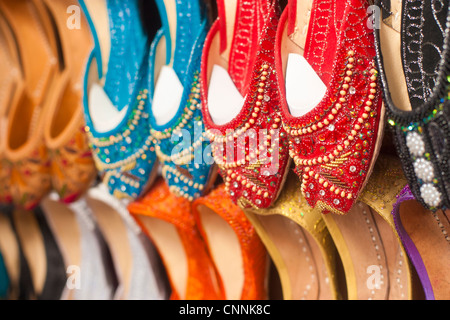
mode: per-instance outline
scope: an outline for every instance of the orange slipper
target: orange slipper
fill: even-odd
[[[268,257],[267,252],[254,227],[247,218],[242,210],[232,202],[225,189],[225,185],[221,185],[209,194],[194,201],[192,205],[192,210],[198,226],[208,248],[219,274],[219,280],[225,293],[225,298],[231,300],[258,300],[267,299],[267,291],[266,284],[268,265]]]
[[[132,203],[128,206],[128,210],[155,245],[161,257],[166,269],[172,290],[171,300],[211,300],[223,298],[223,293],[220,287],[216,270],[196,224],[191,208],[191,203],[186,199],[177,197],[171,193],[167,185],[160,179],[148,193],[139,200]]]

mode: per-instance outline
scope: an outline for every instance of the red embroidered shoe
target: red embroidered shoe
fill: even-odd
[[[384,121],[384,113],[374,60],[375,52],[373,41],[373,33],[368,26],[369,17],[366,11],[370,2],[363,0],[316,1],[309,7],[310,15],[305,12],[305,4],[289,1],[288,7],[282,15],[277,33],[276,46],[276,67],[279,89],[283,98],[280,102],[282,119],[289,138],[289,152],[296,165],[296,172],[302,180],[301,189],[310,206],[340,214],[346,214],[357,199],[371,172],[381,143]],[[310,21],[305,21],[304,16],[310,16]]]
[[[283,184],[289,159],[286,134],[281,124],[281,118],[278,112],[279,94],[276,88],[274,57],[274,44],[279,15],[278,1],[258,0],[248,0],[228,1],[218,0],[219,17],[208,34],[203,53],[201,71],[202,102],[204,121],[209,137],[213,142],[212,147],[213,156],[225,181],[226,188],[233,201],[243,208],[263,208],[271,206],[276,199]]]

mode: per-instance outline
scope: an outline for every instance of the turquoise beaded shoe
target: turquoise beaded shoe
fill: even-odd
[[[199,0],[179,2],[171,8],[165,7],[163,0],[156,1],[164,27],[158,32],[151,46],[150,56],[159,59],[165,54],[166,61],[164,66],[158,66],[156,59],[151,67],[156,71],[151,73],[152,110],[150,114],[151,131],[154,141],[157,156],[162,165],[162,173],[172,193],[191,201],[205,194],[216,176],[211,155],[207,153],[208,145],[205,136],[201,110],[199,74],[203,44],[207,33],[207,24],[202,7]],[[171,27],[176,22],[176,35]]]
[[[130,1],[108,0],[97,0],[93,1],[79,1],[88,18],[94,38],[95,46],[87,64],[84,87],[84,107],[87,133],[97,168],[101,174],[103,183],[108,187],[110,193],[120,199],[136,199],[146,191],[156,176],[156,154],[149,131],[150,126],[148,113],[150,80],[149,58],[149,42],[141,23],[137,0]],[[101,19],[103,13],[109,16],[109,32],[105,33],[105,19]],[[109,61],[105,63],[106,51],[110,48]],[[88,14],[95,11],[95,17]]]

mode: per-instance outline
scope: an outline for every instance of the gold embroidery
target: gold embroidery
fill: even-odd
[[[243,176],[248,180],[260,188],[266,190],[267,188],[266,184],[261,182],[259,179],[249,174],[243,173]]]
[[[321,175],[329,181],[340,188],[345,189],[349,189],[345,182],[342,181],[338,178],[327,172],[321,172],[320,175]]]
[[[348,160],[348,156],[352,153],[351,152],[347,152],[347,153],[342,155],[334,160],[328,163],[320,166],[323,168],[325,168],[329,170],[333,170],[335,168],[339,167]]]
[[[252,208],[258,210],[259,208],[251,202],[245,198],[244,197],[240,197],[237,201],[237,203],[240,207],[244,209],[247,208]]]

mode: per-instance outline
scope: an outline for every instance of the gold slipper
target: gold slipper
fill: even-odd
[[[290,173],[286,181],[286,185],[272,208],[255,210],[251,209],[245,210],[245,214],[250,220],[267,249],[278,271],[281,283],[284,299],[289,300],[314,300],[321,299],[325,300],[342,298],[337,285],[336,262],[337,252],[332,239],[319,210],[311,208],[301,194],[300,183],[295,175]]]

